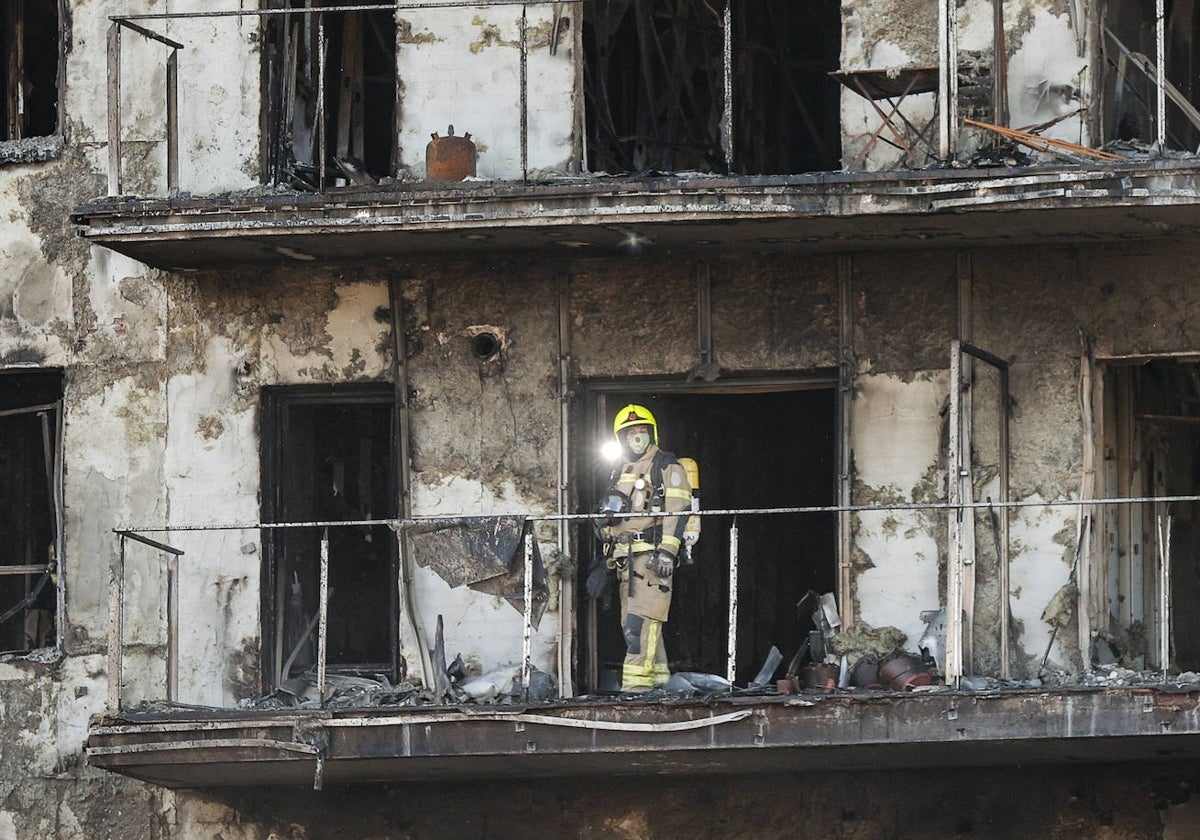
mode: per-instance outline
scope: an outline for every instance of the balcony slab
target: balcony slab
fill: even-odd
[[[194,270],[251,264],[376,263],[463,258],[504,251],[532,251],[569,258],[592,256],[812,252],[1135,241],[1191,236],[1200,231],[1200,160],[1125,163],[1098,168],[1062,167],[815,174],[783,177],[591,178],[524,185],[477,182],[451,185],[400,184],[334,189],[322,194],[267,192],[201,198],[186,196],[167,199],[105,198],[77,208],[73,216],[82,236],[159,269]]]
[[[392,781],[565,776],[787,772],[899,768],[1192,760],[1200,756],[1200,686],[1183,689],[1164,687],[1004,691],[984,693],[950,691],[742,697],[709,702],[571,701],[526,706],[408,707],[299,711],[234,711],[152,708],[94,719],[87,743],[87,759],[94,766],[174,789],[240,785],[328,785]]]

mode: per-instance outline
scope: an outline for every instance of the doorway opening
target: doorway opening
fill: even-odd
[[[264,522],[352,521],[389,518],[395,516],[396,490],[393,443],[394,399],[390,384],[264,388],[262,430],[263,475],[262,512]],[[398,679],[398,558],[394,536],[385,525],[329,527],[327,668],[345,673],[387,673]],[[316,660],[315,618],[319,607],[321,528],[270,529],[265,534],[263,602],[264,680],[283,681],[312,667]]]
[[[583,509],[591,510],[607,487],[613,465],[600,459],[599,446],[611,437],[612,413],[628,402],[644,405],[656,415],[662,449],[699,462],[701,508],[714,510],[832,505],[836,503],[836,391],[831,380],[823,378],[786,384],[681,388],[646,384],[593,383],[587,386],[588,439],[576,441],[574,451]],[[797,603],[809,591],[834,592],[837,575],[837,522],[835,513],[738,516],[739,562],[737,681],[744,684],[754,677],[773,644],[791,658],[812,626],[809,617],[797,615]],[[729,591],[729,531],[733,516],[703,516],[702,533],[691,560],[676,571],[670,617],[663,631],[671,670],[726,674]],[[588,690],[613,690],[624,652],[617,597],[610,589],[609,595],[593,601],[581,590],[581,679]],[[583,563],[589,564],[600,550],[588,525],[577,533]]]
[[[1172,667],[1185,671],[1200,669],[1200,615],[1186,607],[1200,597],[1200,503],[1183,501],[1152,502],[1108,506],[1103,515],[1102,565],[1109,614],[1098,618],[1106,640],[1127,668]],[[1103,380],[1104,408],[1104,453],[1103,494],[1108,497],[1141,498],[1196,495],[1200,487],[1200,363],[1156,358],[1145,363],[1107,366]]]

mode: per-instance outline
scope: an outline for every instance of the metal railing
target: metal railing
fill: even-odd
[[[1090,528],[1100,519],[1084,509],[1131,505],[1155,505],[1154,528],[1158,536],[1156,553],[1157,587],[1149,607],[1157,612],[1157,659],[1165,676],[1170,660],[1171,597],[1170,592],[1170,546],[1171,514],[1162,512],[1172,503],[1200,503],[1200,494],[1125,498],[938,502],[719,509],[684,513],[704,517],[721,516],[734,517],[728,531],[728,569],[729,579],[727,679],[733,683],[738,637],[739,517],[820,514],[849,514],[923,512],[943,512],[950,518],[981,512],[1003,511],[1005,515],[1020,509],[1079,508]],[[320,586],[318,633],[317,691],[324,703],[326,682],[329,545],[329,529],[341,527],[387,526],[400,534],[413,525],[463,520],[463,515],[386,519],[114,529],[119,545],[110,573],[108,658],[109,662],[109,706],[111,711],[120,711],[123,682],[126,544],[129,539],[168,556],[166,675],[167,701],[178,702],[179,648],[179,619],[178,560],[185,555],[183,549],[147,536],[152,533],[184,534],[189,532],[264,531],[319,528]],[[539,522],[578,523],[597,519],[604,514],[562,514],[558,515],[495,514],[522,518],[526,523],[522,545],[524,568],[521,668],[522,686],[528,691],[532,666],[534,528],[528,527]],[[964,643],[962,621],[947,630],[958,639],[947,639],[947,645]],[[958,687],[962,673],[944,675],[951,686]],[[1006,620],[1011,612],[1008,605],[1001,611]],[[1078,608],[1083,606],[1086,598],[1080,593]],[[948,601],[954,602],[953,593],[947,593]]]

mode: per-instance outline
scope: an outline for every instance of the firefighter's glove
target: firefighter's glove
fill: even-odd
[[[667,578],[673,575],[675,568],[675,558],[667,552],[659,550],[654,559],[649,565],[650,570],[662,577]]]
[[[600,541],[606,543],[612,541],[612,518],[593,518],[591,521],[595,536]]]
[[[604,594],[610,583],[610,574],[604,560],[600,559],[593,563],[591,570],[585,582],[585,588],[589,597],[594,598],[599,598]]]

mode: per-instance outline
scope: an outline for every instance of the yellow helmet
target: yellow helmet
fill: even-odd
[[[620,434],[623,430],[640,425],[647,425],[651,427],[653,434],[653,441],[657,446],[658,440],[657,424],[653,413],[643,406],[635,404],[628,404],[619,410],[614,417],[613,426],[614,437],[621,443]]]

